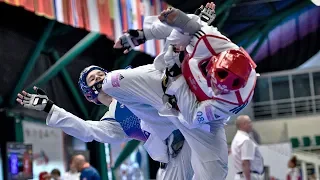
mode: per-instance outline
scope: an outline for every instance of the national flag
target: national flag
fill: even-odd
[[[19,4],[20,6],[19,1],[13,0],[5,0],[3,1],[11,5],[15,6],[19,6]]]
[[[20,5],[24,7],[26,9],[33,12],[35,11],[34,4],[34,0],[20,0]]]
[[[122,25],[122,29],[123,27],[122,31],[127,31],[128,29],[128,20],[126,4],[126,0],[120,0],[121,4],[120,3],[121,9],[120,7],[121,11]]]
[[[53,19],[55,18],[54,9],[54,4],[53,0],[49,0],[45,1],[41,0],[34,0],[35,8],[35,13],[40,16],[43,16],[49,19]]]
[[[120,6],[121,8],[119,0],[113,0],[113,8],[111,8],[112,10],[112,18],[114,22],[113,24],[114,34],[114,39],[117,40],[122,34],[122,26],[121,22],[122,20],[121,11]]]
[[[62,14],[63,19],[62,21],[63,23],[68,25],[72,25],[72,21],[70,20],[71,14],[70,8],[70,4],[69,1],[71,0],[61,0],[62,8],[62,12],[63,16]]]
[[[85,20],[87,17],[84,11],[84,7],[83,9],[84,4],[82,0],[75,0],[76,6],[76,11],[78,19],[78,26],[81,28],[86,28],[86,25]]]
[[[98,9],[97,0],[87,0],[88,13],[90,29],[91,31],[100,32],[100,24],[99,13]]]
[[[100,32],[103,34],[107,35],[109,37],[113,37],[113,31],[112,29],[113,27],[111,23],[111,18],[109,12],[109,4],[108,0],[97,0],[98,16],[100,28]]]
[[[83,20],[84,26],[86,30],[91,31],[91,28],[89,20],[89,15],[88,4],[87,0],[78,0],[81,1],[81,4],[83,16]]]
[[[66,23],[65,23],[64,18],[64,11],[63,0],[55,0],[54,3],[55,8],[56,20],[61,23],[62,23],[68,24]]]
[[[159,9],[160,11],[160,6],[157,1],[158,0],[152,0],[153,2],[153,7],[154,15],[156,15],[160,14]],[[160,42],[161,44],[160,40],[155,40],[155,55],[161,54],[160,53],[161,51]]]
[[[155,40],[150,40],[146,42],[145,51],[146,53],[151,55],[154,56],[155,56]],[[151,2],[150,0],[145,0],[143,1],[144,7],[145,12],[144,10],[146,16],[150,16],[154,14],[153,13],[151,10],[152,9]]]
[[[127,19],[128,29],[125,30],[133,29],[133,16],[131,0],[126,0],[126,5]]]

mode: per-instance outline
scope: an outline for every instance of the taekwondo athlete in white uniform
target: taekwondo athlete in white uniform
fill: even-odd
[[[236,176],[235,174],[234,180],[264,180],[264,169],[263,158],[260,152],[257,144],[249,134],[252,130],[252,126],[251,121],[249,116],[245,115],[241,115],[237,117],[236,124],[238,130],[232,142],[231,147],[231,155],[233,159],[234,163],[234,167],[236,171]]]
[[[144,42],[145,40],[166,38],[166,46],[163,52],[155,58],[155,64],[161,64],[157,68],[169,70],[169,76],[175,73],[170,70],[174,65],[181,67],[184,78],[177,76],[175,82],[167,85],[166,93],[170,95],[175,95],[180,111],[185,111],[179,105],[183,106],[187,92],[182,92],[186,89],[185,85],[187,84],[199,102],[196,106],[190,105],[191,112],[189,116],[184,117],[185,123],[191,127],[203,123],[207,123],[211,117],[216,120],[226,120],[230,116],[238,113],[251,101],[253,94],[257,76],[255,70],[256,65],[246,51],[230,41],[230,40],[219,32],[216,28],[205,23],[197,16],[183,16],[181,11],[170,9],[160,15],[168,18],[175,12],[179,18],[184,17],[183,20],[171,22],[169,26],[157,20],[155,16],[149,16],[145,17],[144,26],[143,30],[136,30],[141,34],[138,38],[145,37],[144,41],[135,39],[138,37],[130,37],[135,42]],[[120,47],[131,48],[132,43],[127,43],[128,35],[126,34],[118,40],[116,44],[120,44]],[[176,51],[181,46],[183,47],[187,41],[186,56],[181,60],[181,53]],[[183,31],[194,32],[193,28],[200,29],[191,36],[180,33]],[[187,25],[180,25],[181,21],[183,22],[188,21]],[[169,28],[179,26],[178,30]],[[192,23],[198,24],[190,28]],[[198,112],[203,112],[201,117]],[[175,45],[177,48],[169,45]],[[216,106],[220,108],[213,108]],[[183,28],[180,27],[187,26]]]
[[[133,47],[125,46],[130,39],[137,45],[145,40],[166,38],[166,45],[173,44],[180,46],[191,38],[191,41],[187,48],[188,55],[183,62],[182,67],[182,72],[185,78],[181,76],[177,81],[172,83],[170,91],[170,85],[166,92],[169,92],[177,98],[178,107],[183,116],[182,123],[190,128],[198,127],[205,124],[209,124],[211,129],[221,126],[228,120],[230,116],[238,113],[251,101],[256,81],[255,64],[247,53],[224,36],[215,28],[200,21],[201,29],[192,38],[184,34],[179,33],[179,31],[170,29],[170,27],[162,23],[154,17],[146,17],[143,31],[138,30],[139,37],[133,37],[129,34],[125,34],[120,40],[121,47]],[[167,57],[173,62],[180,62],[179,53],[174,53],[168,45],[164,50],[155,60],[154,65],[161,63],[166,65],[175,63],[168,62]],[[191,149],[195,148],[199,149],[199,146],[193,141],[189,140],[189,144]],[[220,158],[221,165],[227,161],[227,154],[223,154]],[[220,146],[220,151],[228,153],[225,146]],[[187,137],[186,133],[180,128],[181,132]],[[188,89],[188,84],[193,94]],[[187,22],[185,20],[176,22]],[[225,136],[224,131],[221,137]],[[141,41],[141,37],[146,38]],[[180,124],[175,124],[178,128]],[[181,17],[180,11],[178,16]],[[200,139],[206,139],[205,137]]]
[[[192,145],[191,161],[195,174],[195,179],[215,179],[220,180],[225,178],[227,174],[227,156],[228,154],[223,122],[212,126],[208,124],[200,124],[199,127],[191,130],[183,124],[174,116],[168,117],[159,115],[158,111],[162,111],[166,109],[162,99],[164,95],[162,87],[162,72],[155,69],[153,64],[132,69],[119,70],[113,71],[107,73],[102,85],[101,90],[98,94],[107,94],[111,96],[127,106],[130,110],[142,120],[141,125],[142,129],[156,134],[164,141],[167,139],[169,134],[174,130],[178,128],[184,136],[188,144]],[[97,86],[97,91],[101,88]],[[151,149],[156,147],[152,146]]]
[[[44,91],[38,88],[34,88],[37,94],[30,94],[25,92],[19,93],[17,101],[26,108],[47,112],[46,125],[62,129],[65,133],[77,138],[85,142],[90,142],[94,140],[103,143],[110,143],[123,142],[135,139],[144,142],[148,142],[148,138],[150,137],[150,133],[143,131],[140,127],[140,119],[135,116],[128,108],[114,99],[104,98],[103,103],[110,103],[109,109],[101,119],[100,121],[84,120],[68,112],[54,104],[47,96]],[[167,156],[167,149],[170,149],[171,156],[176,156],[167,164],[162,164],[167,167],[162,167],[162,175],[160,180],[165,180],[178,179],[185,180],[192,179],[193,173],[190,161],[190,150],[187,145],[184,149],[183,144],[184,139],[181,133],[177,130],[170,135],[171,140],[169,145],[161,148],[165,151],[161,151],[148,153],[153,159],[160,160]],[[160,139],[152,135],[153,142],[156,143],[158,141],[162,144]],[[86,92],[89,94],[95,94],[90,89]],[[182,154],[178,153],[183,149]],[[101,102],[97,101],[95,102],[98,104]],[[94,70],[91,66],[91,71]]]

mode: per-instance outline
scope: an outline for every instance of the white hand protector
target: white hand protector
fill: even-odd
[[[38,93],[36,94],[31,94],[24,91],[20,94],[19,92],[18,96],[17,101],[26,108],[35,110],[49,112],[52,106],[53,106],[53,102],[51,101],[43,90],[35,87],[34,90]]]

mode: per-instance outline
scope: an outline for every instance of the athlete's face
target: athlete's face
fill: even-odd
[[[98,82],[103,81],[105,77],[105,72],[95,69],[97,70],[93,70],[87,75],[86,80],[87,85],[91,87],[93,85]]]
[[[87,75],[86,80],[87,85],[91,87],[92,86],[98,82],[99,82],[103,81],[106,75],[105,76],[105,72],[95,69],[97,70],[93,70]],[[100,91],[97,98],[101,103],[107,106],[109,106],[112,101],[112,97],[108,95],[102,91]]]

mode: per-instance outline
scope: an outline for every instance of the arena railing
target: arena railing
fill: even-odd
[[[312,115],[320,113],[320,68],[312,68],[314,69],[294,70],[285,71],[263,74],[258,78],[258,82],[256,88],[256,92],[253,99],[252,106],[255,120],[267,119],[271,119],[287,117],[295,117],[299,116]]]

